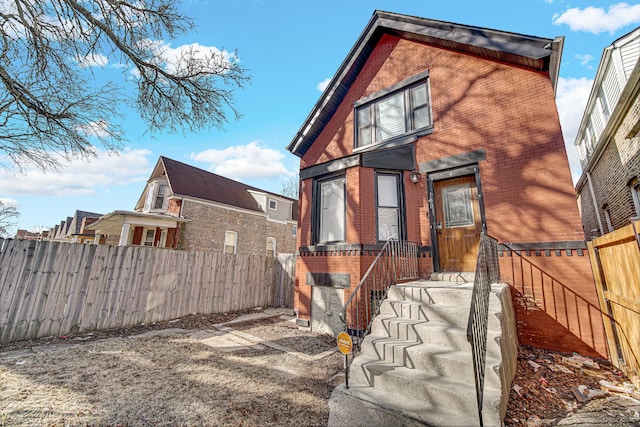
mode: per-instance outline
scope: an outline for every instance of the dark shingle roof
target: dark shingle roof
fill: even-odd
[[[102,214],[84,211],[76,210],[74,216],[73,221],[74,219],[75,225],[74,230],[69,230],[68,233],[75,234],[80,234],[82,223],[83,218],[98,218],[102,216]]]
[[[182,196],[187,196],[215,202],[250,210],[264,212],[248,191],[254,191],[271,194],[280,198],[289,199],[284,196],[262,190],[186,164],[161,155],[160,159],[164,166],[171,189],[174,194]]]

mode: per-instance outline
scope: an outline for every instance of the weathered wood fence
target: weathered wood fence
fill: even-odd
[[[602,310],[605,329],[612,363],[626,374],[640,388],[640,239],[638,235],[640,231],[640,221],[633,221],[630,225],[595,239],[588,244],[592,267]]]
[[[210,252],[191,252],[139,247],[92,245],[0,239],[0,343],[48,336],[122,327],[144,323],[172,319],[191,313],[217,313],[241,311],[257,307],[279,306],[292,307],[295,254],[281,254],[276,257],[253,255],[227,255]]]

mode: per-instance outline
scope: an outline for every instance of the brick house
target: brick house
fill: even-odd
[[[234,254],[270,254],[295,252],[297,224],[297,201],[283,196],[255,188],[201,169],[161,156],[158,161],[133,211],[113,211],[89,226],[99,236],[107,235],[113,240],[115,235],[118,245],[140,245],[200,251],[213,251]]]
[[[578,149],[583,170],[580,178],[576,185],[576,192],[581,210],[582,219],[586,238],[590,239],[626,226],[631,217],[640,216],[640,125],[640,64],[637,60],[640,56],[640,27],[613,42],[604,50],[575,142]]]
[[[301,183],[295,306],[299,323],[336,332],[340,326],[337,314],[383,244],[389,237],[420,243],[420,274],[427,279],[433,272],[474,272],[479,236],[482,229],[499,240],[502,279],[511,286],[520,342],[550,349],[605,356],[606,352],[600,309],[591,272],[555,102],[555,92],[564,37],[550,39],[378,11],[373,16],[287,149],[300,158]]]

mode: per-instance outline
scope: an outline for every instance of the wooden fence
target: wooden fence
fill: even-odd
[[[603,315],[604,324],[612,363],[626,374],[640,388],[640,240],[638,234],[640,230],[640,221],[632,221],[630,225],[598,238],[588,243],[590,257]]]
[[[0,343],[54,335],[63,335],[88,331],[124,327],[138,324],[172,319],[192,313],[219,313],[241,311],[256,307],[281,306],[292,307],[295,254],[281,254],[276,257],[253,255],[227,255],[210,252],[188,252],[144,247],[92,245],[0,239]]]

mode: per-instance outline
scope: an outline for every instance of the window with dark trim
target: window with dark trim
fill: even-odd
[[[399,173],[386,173],[378,172],[376,175],[376,209],[377,241],[386,241],[390,239],[404,239],[404,210],[402,180],[402,175]]]
[[[345,194],[346,176],[340,175],[316,180],[314,186],[314,210],[313,227],[314,243],[321,244],[340,242],[345,242],[345,219],[346,215]]]
[[[633,204],[634,202],[635,215],[640,217],[640,182],[636,180],[630,187],[630,191],[631,189]]]
[[[387,93],[369,102],[355,106],[355,147],[358,148],[373,145],[431,127],[432,123],[428,81],[426,78],[393,92]]]

